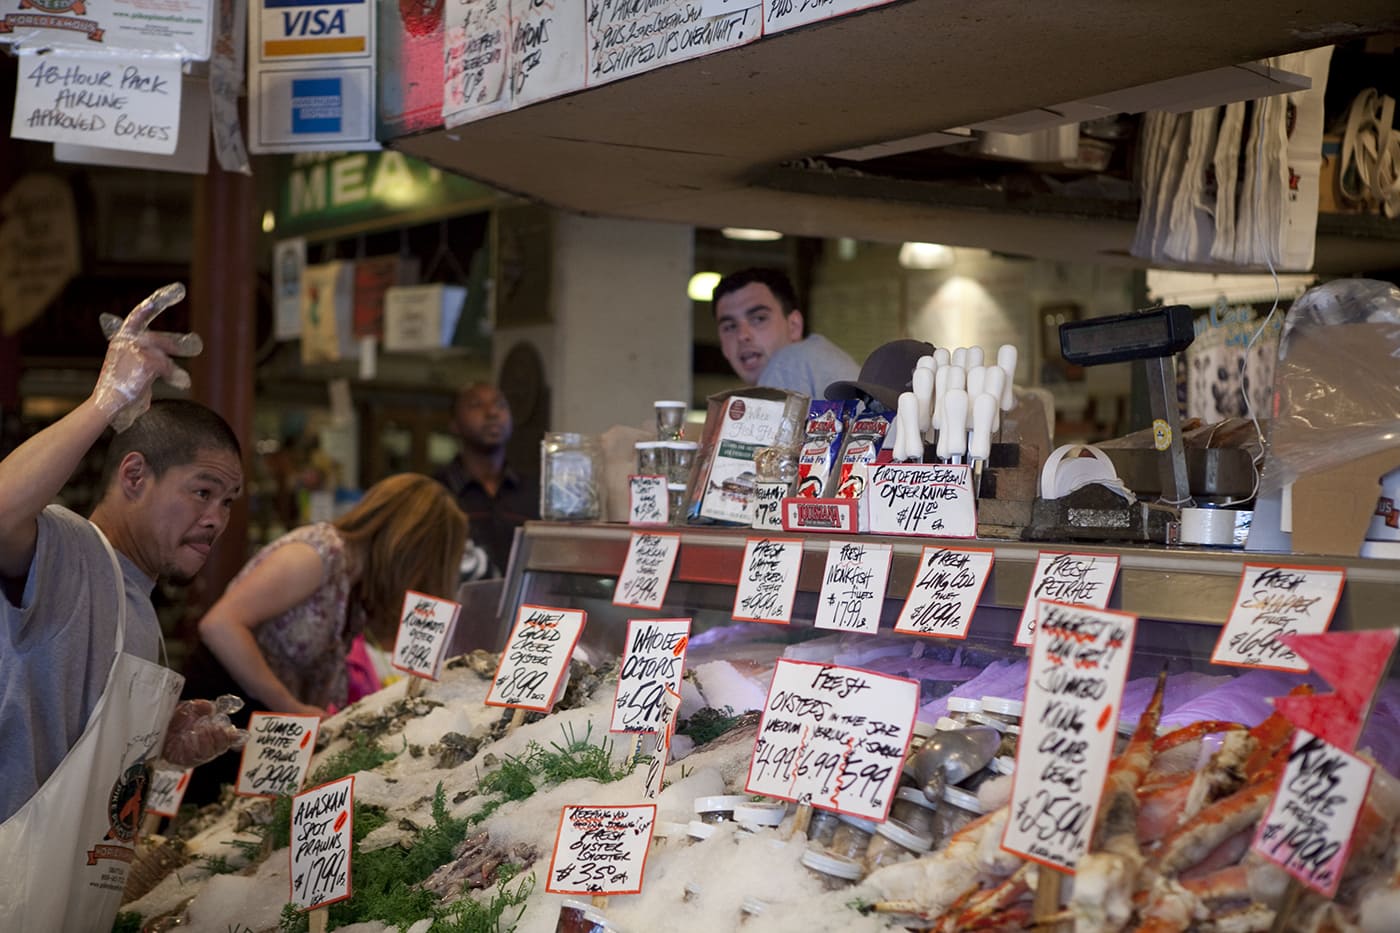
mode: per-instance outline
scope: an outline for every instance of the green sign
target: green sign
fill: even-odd
[[[373,152],[299,154],[280,158],[276,186],[276,203],[265,207],[275,212],[275,238],[297,237],[326,238],[418,223],[488,209],[509,198],[492,188],[445,172],[392,150]]]

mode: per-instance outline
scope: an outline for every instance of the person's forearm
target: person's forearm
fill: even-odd
[[[274,712],[298,712],[304,705],[270,668],[251,630],[239,624],[201,624],[199,628],[200,636],[215,656],[248,696],[258,700]]]
[[[0,577],[17,578],[26,574],[34,553],[38,515],[57,495],[84,457],[108,426],[108,417],[87,399],[66,416],[22,444],[0,463]]]

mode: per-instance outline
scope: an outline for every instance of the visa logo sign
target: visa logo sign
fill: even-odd
[[[318,36],[336,33],[343,35],[346,31],[346,17],[344,9],[331,12],[323,9],[282,12],[283,26],[283,34],[289,36]]]

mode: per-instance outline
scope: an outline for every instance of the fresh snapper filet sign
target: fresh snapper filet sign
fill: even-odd
[[[256,154],[316,150],[378,149],[374,128],[375,6],[366,0],[250,0],[249,148]]]

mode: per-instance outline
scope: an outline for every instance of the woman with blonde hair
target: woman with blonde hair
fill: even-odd
[[[391,648],[406,590],[447,598],[455,595],[458,571],[467,536],[467,520],[448,491],[433,479],[419,474],[399,474],[373,485],[358,504],[338,519],[299,527],[264,547],[245,566],[198,625],[202,642],[252,702],[251,707],[277,712],[323,716],[347,702],[347,655],[357,635]]]

